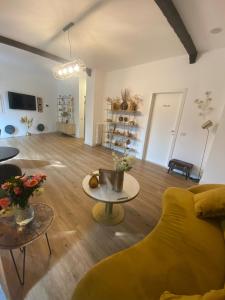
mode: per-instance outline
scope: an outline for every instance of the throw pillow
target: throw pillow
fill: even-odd
[[[225,216],[225,187],[220,187],[222,188],[218,188],[200,193],[194,195],[194,204],[196,215],[200,217],[210,217]]]

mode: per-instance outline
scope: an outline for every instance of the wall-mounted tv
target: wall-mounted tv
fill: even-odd
[[[9,108],[11,109],[30,110],[36,111],[36,98],[35,96],[18,93],[8,91]]]

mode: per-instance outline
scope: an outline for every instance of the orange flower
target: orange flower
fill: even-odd
[[[0,204],[1,208],[6,208],[10,205],[10,201],[9,198],[5,197],[7,198],[1,198],[0,200]]]
[[[9,182],[5,182],[5,183],[1,185],[1,187],[3,190],[7,190],[10,186],[11,184]]]
[[[39,183],[37,179],[28,179],[23,183],[25,187],[32,188],[38,185],[38,183]]]
[[[13,192],[14,190],[14,192],[17,196],[21,195],[22,191],[19,187],[14,187]]]

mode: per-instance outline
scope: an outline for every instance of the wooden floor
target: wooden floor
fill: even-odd
[[[54,222],[49,232],[49,237],[53,253],[49,258],[46,240],[42,237],[27,247],[26,275],[24,288],[20,286],[8,251],[1,251],[0,280],[9,299],[18,300],[24,299],[41,300],[51,299],[56,300],[69,300],[77,283],[81,278],[96,262],[109,255],[130,246],[140,240],[150,232],[159,219],[161,211],[161,199],[163,191],[169,186],[186,187],[194,184],[177,175],[168,175],[165,169],[147,162],[138,160],[131,172],[139,181],[141,188],[140,193],[136,199],[124,205],[125,209],[125,218],[124,222],[116,226],[109,227],[97,224],[92,218],[91,210],[95,202],[82,192],[81,182],[84,176],[99,167],[112,168],[111,152],[101,147],[91,147],[84,145],[81,140],[55,134],[47,134],[43,135],[37,135],[0,140],[0,146],[14,146],[20,149],[20,154],[10,161],[20,166],[28,175],[38,171],[43,171],[48,175],[44,194],[34,200],[35,202],[40,201],[47,203],[54,208],[56,217]],[[21,253],[17,252],[17,261],[21,261]]]

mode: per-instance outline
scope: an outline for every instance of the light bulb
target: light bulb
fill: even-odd
[[[67,74],[68,70],[67,72],[67,68],[64,68],[62,72],[64,73],[62,74]]]
[[[74,71],[79,72],[80,71],[80,67],[77,63],[74,67]]]
[[[73,69],[71,65],[68,69],[69,73],[73,73]]]
[[[63,74],[61,69],[60,71],[59,69],[58,74],[58,75],[62,75]]]

